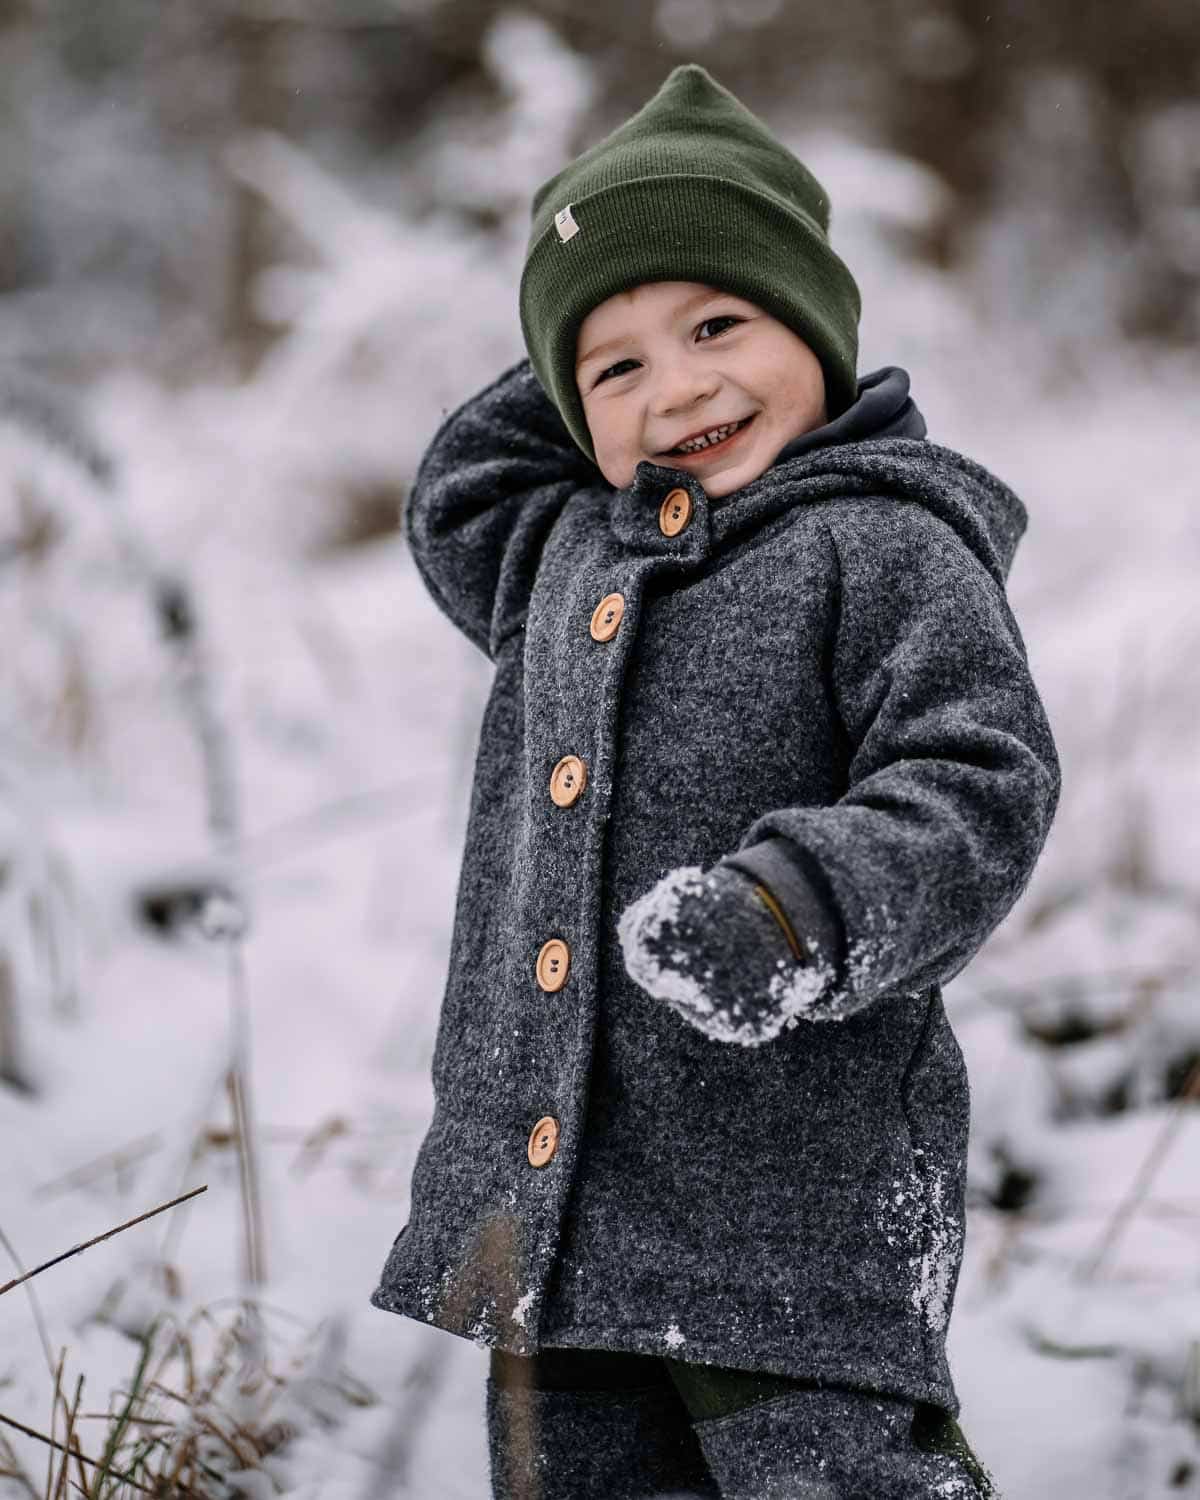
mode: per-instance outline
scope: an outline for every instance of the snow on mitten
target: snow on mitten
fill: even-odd
[[[833,977],[827,966],[808,961],[769,892],[745,872],[720,864],[705,873],[698,865],[673,870],[624,910],[617,925],[627,973],[645,992],[663,1001],[711,1039],[757,1047],[794,1025],[817,1002]]]

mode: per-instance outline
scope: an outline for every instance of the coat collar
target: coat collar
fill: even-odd
[[[793,506],[846,495],[883,496],[917,501],[952,526],[1002,584],[1027,520],[1022,501],[1001,481],[967,457],[926,440],[926,422],[909,394],[909,376],[901,367],[887,366],[860,378],[858,399],[836,419],[793,440],[762,475],[726,497],[711,500],[696,477],[685,471],[644,461],[638,464],[632,485],[612,493],[609,509],[611,527],[622,544],[640,553],[674,559],[682,568],[702,562],[713,552]],[[659,524],[660,509],[669,492],[683,487],[692,500],[693,513],[688,525],[675,537],[664,536]]]
[[[779,503],[763,511],[763,496],[779,494],[779,468],[805,455],[837,445],[888,436],[923,439],[927,425],[909,394],[909,374],[898,366],[886,366],[859,379],[857,399],[837,418],[795,439],[785,447],[761,477],[728,496],[714,500],[707,495],[699,481],[687,471],[646,461],[638,464],[632,485],[614,494],[611,519],[614,531],[623,543],[645,553],[689,559],[702,557],[743,525],[760,521],[772,509],[783,508]],[[686,488],[695,509],[689,525],[674,539],[663,535],[658,524],[658,511],[665,497],[673,488]]]

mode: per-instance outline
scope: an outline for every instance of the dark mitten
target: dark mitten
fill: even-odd
[[[807,956],[770,891],[734,867],[719,865],[704,873],[698,865],[671,871],[626,909],[617,925],[627,972],[646,993],[665,1001],[691,1024],[713,1039],[750,1046],[761,1045],[797,1023],[815,1004],[834,979],[830,967]]]

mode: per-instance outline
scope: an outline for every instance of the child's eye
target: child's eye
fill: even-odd
[[[615,371],[619,370],[621,365],[631,365],[636,363],[636,361],[626,359],[616,363],[600,373],[597,378],[595,384],[597,385],[609,377]]]
[[[743,321],[741,318],[730,315],[722,315],[707,319],[699,326],[702,329],[714,324],[725,324],[734,325]],[[720,335],[718,334],[711,335],[714,338]],[[724,332],[723,328],[720,332]]]
[[[621,367],[627,365],[636,366],[637,360],[625,359],[603,370],[596,378],[594,385],[597,386],[611,376],[615,375],[621,371]],[[730,315],[722,315],[704,320],[698,327],[702,330],[714,324],[735,325],[744,321],[741,317]],[[725,328],[721,328],[709,338],[701,341],[711,341],[725,331]]]

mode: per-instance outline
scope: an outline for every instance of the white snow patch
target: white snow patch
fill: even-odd
[[[524,1328],[528,1328],[526,1317],[532,1306],[535,1294],[531,1289],[519,1299],[511,1315],[512,1321]]]
[[[682,1334],[677,1323],[672,1322],[668,1327],[665,1334],[665,1341],[668,1347],[673,1350],[682,1347],[685,1342],[685,1338]]]
[[[927,1192],[928,1238],[919,1264],[917,1285],[913,1294],[914,1305],[922,1312],[930,1329],[936,1332],[944,1331],[948,1323],[950,1296],[961,1257],[963,1238],[963,1227],[959,1219],[947,1210],[944,1201],[944,1174],[934,1170]]]
[[[948,1500],[976,1500],[977,1489],[973,1482],[962,1476],[953,1476],[937,1484],[934,1489],[933,1494]]]
[[[910,1301],[932,1332],[943,1332],[947,1327],[951,1298],[963,1247],[963,1224],[945,1205],[945,1173],[931,1168],[928,1182],[914,1168],[904,1179],[892,1179],[891,1190],[881,1197],[876,1224],[889,1243],[911,1250],[906,1260],[912,1279]]]
[[[846,958],[846,991],[847,1013],[854,1013],[888,985],[888,960],[896,951],[895,934],[898,926],[888,906],[884,904],[865,913],[863,932],[849,943]]]
[[[466,1336],[479,1349],[489,1349],[494,1345],[495,1341],[494,1333],[485,1317],[480,1316],[466,1331]]]

